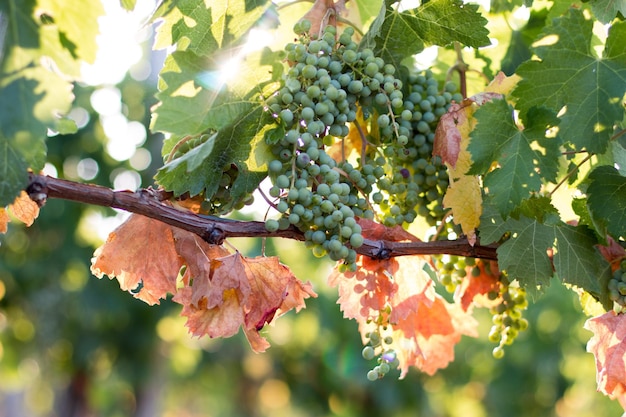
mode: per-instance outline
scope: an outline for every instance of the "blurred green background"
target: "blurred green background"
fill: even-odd
[[[50,199],[31,228],[12,222],[6,235],[0,235],[0,417],[52,416],[67,417],[156,417],[206,417],[421,416],[425,417],[542,416],[619,416],[622,407],[596,392],[594,358],[584,350],[591,334],[581,328],[584,320],[576,294],[556,284],[550,287],[542,298],[532,302],[526,315],[531,325],[499,361],[491,357],[492,344],[487,341],[491,318],[486,311],[479,311],[480,339],[465,339],[456,347],[456,361],[431,378],[413,369],[404,381],[397,380],[397,371],[379,382],[367,382],[366,373],[373,366],[361,358],[362,345],[355,322],[344,320],[336,302],[336,290],[325,285],[331,264],[312,257],[302,245],[293,241],[267,240],[266,254],[279,254],[301,280],[310,280],[318,293],[299,314],[289,313],[265,331],[273,346],[265,354],[253,354],[241,335],[228,340],[194,339],[188,336],[178,304],[165,301],[153,308],[121,291],[116,281],[94,279],[88,270],[93,252],[125,215],[114,210]],[[81,128],[77,134],[50,137],[47,174],[121,189],[151,186],[156,167],[160,166],[161,137],[147,134],[158,63],[138,59],[127,75],[112,82],[96,81],[75,87],[76,101],[71,115]],[[261,254],[260,239],[239,239],[233,244],[248,255]]]

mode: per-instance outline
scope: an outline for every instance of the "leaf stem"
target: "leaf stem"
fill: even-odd
[[[549,194],[550,198],[575,172],[582,166],[582,165],[591,159],[595,154],[591,153],[589,153],[586,157],[571,170],[565,175],[562,179]]]

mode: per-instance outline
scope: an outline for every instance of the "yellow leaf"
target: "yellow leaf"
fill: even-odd
[[[464,234],[468,237],[469,241],[473,244],[475,240],[475,228],[480,224],[480,217],[482,210],[482,200],[480,184],[477,177],[464,175],[457,180],[450,184],[443,200],[444,207],[450,208],[452,213],[455,224],[461,225]]]

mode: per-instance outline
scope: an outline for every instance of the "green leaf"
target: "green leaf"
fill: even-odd
[[[221,79],[217,68],[211,68],[211,64],[203,65],[205,61],[192,52],[186,51],[176,51],[167,57],[161,73],[160,86],[161,91],[155,96],[161,101],[153,111],[151,130],[181,135],[193,135],[201,133],[209,129],[217,130],[235,120],[237,116],[251,106],[250,102],[235,98]]]
[[[506,271],[511,279],[516,279],[533,295],[539,287],[548,287],[550,279],[553,275],[552,264],[548,255],[547,250],[552,247],[554,240],[554,231],[552,227],[544,225],[537,221],[522,216],[519,220],[510,218],[505,222],[512,236],[497,248],[499,269]]]
[[[547,286],[553,274],[553,267],[561,281],[580,287],[602,299],[606,298],[604,282],[607,278],[607,263],[595,248],[598,242],[592,231],[585,226],[572,226],[557,220],[556,212],[549,216],[545,222],[522,215],[517,219],[510,217],[505,222],[493,207],[486,206],[481,221],[480,231],[481,243],[486,244],[500,240],[505,235],[505,240],[497,250],[499,266],[502,270],[506,271],[511,279],[517,279],[533,293],[539,288]],[[544,204],[547,198],[537,199],[537,208]],[[552,261],[548,253],[551,248],[554,255]]]
[[[599,243],[591,230],[585,226],[574,226],[564,224],[554,227],[557,251],[554,255],[553,260],[556,272],[562,281],[572,284],[584,289],[590,293],[599,295],[602,291],[599,282],[602,270],[606,268],[607,263],[602,256],[599,255],[594,246]]]
[[[258,106],[241,115],[230,125],[225,127],[204,143],[165,165],[157,172],[156,181],[167,190],[172,191],[176,196],[189,192],[192,197],[204,192],[205,199],[210,199],[218,189],[220,180],[225,167],[231,164],[236,164],[239,170],[239,174],[233,186],[233,198],[254,189],[265,176],[265,164],[268,158],[266,145],[263,140],[264,134],[268,127],[266,115],[261,106]]]
[[[227,48],[236,43],[260,20],[270,5],[267,0],[235,0],[226,2],[203,0],[182,0],[175,3],[168,3],[162,6],[162,10],[157,16],[161,15],[164,19],[157,31],[157,37],[154,48],[161,49],[178,43],[178,50],[186,49],[200,55],[208,56],[220,49]]]
[[[484,175],[484,186],[488,189],[487,198],[492,200],[503,217],[507,216],[534,192],[538,192],[542,184],[541,178],[554,182],[558,166],[558,140],[554,138],[549,139],[545,137],[546,129],[554,125],[557,120],[547,111],[534,110],[526,129],[520,130],[513,119],[513,108],[504,100],[493,100],[482,105],[474,114],[478,124],[472,132],[468,149],[472,156],[473,164],[469,174]],[[494,161],[500,166],[496,169],[490,170]]]
[[[589,211],[595,225],[601,230],[605,230],[617,240],[617,239],[626,237],[626,177],[621,175],[613,166],[599,166],[592,171],[589,176],[590,183],[587,190]]]
[[[617,15],[619,11],[622,15],[622,16],[626,16],[626,0],[591,0],[590,2],[591,8],[594,14],[601,22],[606,24],[611,22]]]
[[[383,1],[379,0],[375,1],[360,1],[356,2],[357,9],[359,13],[360,22],[363,26],[371,22],[370,21],[375,19],[379,14],[380,9],[382,4],[383,10],[385,6]]]
[[[512,93],[519,99],[515,107],[524,114],[534,107],[546,106],[556,113],[564,110],[559,127],[560,135],[579,149],[585,148],[591,152],[604,153],[615,124],[623,119],[624,109],[621,102],[626,92],[626,22],[618,22],[611,27],[602,57],[595,57],[591,49],[593,21],[585,19],[582,10],[570,9],[567,15],[553,21],[553,25],[546,28],[542,33],[543,40],[555,43],[536,47],[534,51],[541,61],[529,61],[519,66],[517,73],[523,78]]]
[[[87,62],[94,63],[98,49],[96,38],[99,32],[98,18],[104,14],[104,9],[101,0],[38,0],[39,9],[52,17],[60,35],[61,39],[65,42],[67,49],[71,51],[73,56]]]
[[[390,5],[386,5],[384,21],[380,27],[377,23],[379,16],[372,26],[373,35],[366,35],[365,42],[371,46],[373,37],[376,46],[375,51],[387,62],[397,66],[405,58],[423,50],[424,44],[444,46],[456,41],[471,47],[477,47],[489,45],[488,31],[485,26],[487,22],[477,11],[478,5],[466,4],[459,0],[433,0],[424,3],[418,8],[400,12]]]
[[[14,149],[8,139],[0,133],[0,207],[4,207],[9,204],[13,203],[16,196],[25,188],[28,183],[28,175],[27,170],[28,166],[21,154]]]

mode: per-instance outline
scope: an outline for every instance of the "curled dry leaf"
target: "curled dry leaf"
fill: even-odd
[[[308,12],[303,16],[301,20],[307,20],[311,23],[311,27],[309,31],[310,35],[319,35],[325,26],[329,25],[336,26],[336,15],[337,11],[333,0],[315,0],[314,4]]]
[[[176,293],[176,280],[183,263],[175,249],[172,228],[164,223],[142,216],[133,214],[121,225],[110,234],[106,242],[95,251],[91,267],[92,273],[100,279],[106,274],[111,278],[117,278],[122,290],[135,292],[134,296],[151,305],[157,304],[170,293]]]
[[[599,316],[587,320],[583,328],[591,331],[594,335],[587,344],[587,351],[593,354],[595,358],[598,390],[613,399],[618,399],[625,409],[626,401],[626,315],[610,311]]]
[[[234,335],[241,326],[253,350],[260,353],[269,347],[269,343],[259,334],[260,330],[278,316],[294,308],[298,311],[305,306],[304,302],[306,298],[317,296],[309,284],[302,284],[286,266],[281,264],[276,257],[245,258],[239,252],[227,256],[210,260],[209,274],[203,273],[197,276],[192,275],[193,281],[190,287],[183,288],[174,296],[174,301],[183,304],[182,316],[187,317],[187,325],[192,334],[197,336],[208,335],[212,337],[228,337]],[[200,272],[201,268],[193,268]]]
[[[13,215],[27,226],[31,226],[39,214],[39,207],[28,195],[24,190],[20,194],[8,208],[13,214]]]

